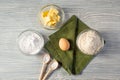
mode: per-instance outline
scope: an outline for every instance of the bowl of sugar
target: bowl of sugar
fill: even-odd
[[[17,42],[18,42],[18,46],[21,52],[28,55],[35,55],[39,53],[40,53],[40,52],[42,49],[44,45],[44,39],[42,35],[38,32],[33,30],[26,30],[21,33],[20,34],[18,37]]]

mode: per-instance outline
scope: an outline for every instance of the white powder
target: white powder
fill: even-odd
[[[97,53],[104,45],[104,41],[103,38],[101,38],[99,34],[97,34],[99,33],[94,30],[88,30],[86,31],[79,35],[81,36],[78,36],[77,41],[77,45],[80,50],[84,53],[89,55],[93,55]]]
[[[56,69],[58,66],[58,62],[54,59],[51,63],[51,67],[52,69]]]
[[[41,35],[36,33],[33,31],[26,31],[24,32],[20,35],[18,40],[20,40],[18,42],[20,50],[24,53],[29,54],[35,54],[39,53],[42,48],[44,44],[44,40],[42,36]]]
[[[48,63],[50,60],[50,55],[49,54],[45,54],[43,58],[43,62],[46,63]]]

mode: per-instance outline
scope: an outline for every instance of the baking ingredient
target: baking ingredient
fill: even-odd
[[[59,64],[58,63],[54,58],[50,63],[47,71],[42,80],[46,80],[46,79],[50,74],[51,72],[58,68]]]
[[[31,54],[31,55],[39,53],[42,48],[44,45],[44,40],[42,36],[42,35],[35,33],[37,32],[31,31],[26,31],[24,32],[19,36],[18,43],[20,49],[23,53],[27,54]]]
[[[56,25],[60,20],[59,11],[55,8],[52,7],[48,10],[43,11],[41,15],[43,20],[43,24],[46,26],[48,26],[55,27]]]
[[[70,44],[68,40],[64,38],[61,38],[59,41],[59,46],[61,50],[66,51],[70,48]]]
[[[50,60],[50,55],[49,54],[45,54],[43,58],[43,63],[48,63]]]
[[[80,36],[78,36],[77,43],[79,49],[84,53],[89,55],[93,55],[97,53],[104,45],[104,41],[102,37],[101,39],[101,36],[98,34],[99,33],[94,30],[88,30],[80,34]]]
[[[48,63],[50,62],[50,55],[49,54],[45,54],[43,58],[43,63],[40,74],[39,79],[39,80],[43,80],[42,79],[46,71]]]

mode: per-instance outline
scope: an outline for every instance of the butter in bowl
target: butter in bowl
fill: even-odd
[[[63,10],[61,10],[63,9],[59,7],[59,6],[51,4],[52,5],[47,5],[42,8],[38,14],[38,16],[40,23],[44,28],[49,29],[57,29],[58,28],[63,24],[65,15]]]

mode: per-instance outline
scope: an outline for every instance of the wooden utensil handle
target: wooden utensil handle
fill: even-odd
[[[48,76],[52,71],[50,68],[47,73],[45,75],[42,80],[46,80],[46,79]]]
[[[43,77],[47,66],[47,64],[43,63],[43,65],[40,73],[39,80],[42,80]]]

